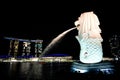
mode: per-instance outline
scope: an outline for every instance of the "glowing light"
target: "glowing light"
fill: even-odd
[[[78,73],[85,73],[89,71],[87,69],[85,70],[74,68],[72,68],[72,71]]]

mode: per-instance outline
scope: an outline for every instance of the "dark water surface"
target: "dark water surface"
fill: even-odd
[[[112,74],[108,74],[98,73],[97,74],[93,72],[89,73],[85,74],[87,73],[75,73],[71,72],[71,67],[72,63],[70,62],[51,62],[47,63],[33,62],[1,62],[0,65],[0,78],[1,76],[0,80],[120,80],[120,75],[119,70],[120,72],[120,66],[118,65],[115,67],[119,67],[117,70],[116,68],[116,72]]]

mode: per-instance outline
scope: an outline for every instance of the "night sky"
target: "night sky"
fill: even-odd
[[[40,39],[44,40],[43,44],[43,48],[45,48],[51,41],[51,40],[64,31],[73,27],[74,27],[74,23],[80,15],[83,12],[90,11],[94,11],[94,12],[98,17],[100,21],[100,27],[102,31],[103,42],[103,46],[104,54],[108,56],[110,51],[109,48],[109,43],[108,41],[110,37],[114,34],[119,34],[119,14],[117,2],[101,0],[81,0],[77,1],[67,1],[53,1],[31,2],[14,2],[16,3],[9,2],[11,3],[7,2],[3,3],[3,5],[1,11],[1,27],[0,31],[1,41],[1,45],[0,46],[2,51],[4,51],[3,49],[4,43],[5,45],[3,38],[6,37],[13,37],[27,39]],[[51,53],[67,53],[71,55],[75,54],[74,56],[78,55],[79,51],[79,46],[76,39],[73,37],[77,34],[77,30],[74,30],[69,33],[58,46],[55,47]]]

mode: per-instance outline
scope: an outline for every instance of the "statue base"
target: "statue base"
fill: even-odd
[[[114,69],[114,64],[113,66],[112,62],[104,61],[103,62],[97,63],[93,63],[87,64],[79,62],[73,62],[71,68],[72,73],[91,73],[92,72],[94,74],[98,73],[99,75],[99,73],[106,74],[113,74],[115,70]]]

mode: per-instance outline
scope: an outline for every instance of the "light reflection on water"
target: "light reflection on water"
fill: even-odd
[[[3,79],[10,80],[52,80],[56,77],[54,76],[58,74],[55,73],[59,73],[61,70],[64,72],[69,70],[67,67],[62,67],[63,65],[64,64],[56,63],[47,63],[31,62],[2,62],[4,63],[0,63],[0,66],[3,68],[0,68],[1,73],[0,74],[1,74]],[[63,71],[64,69],[64,68],[67,68],[65,71]],[[68,63],[64,63],[67,65],[68,65]]]
[[[30,62],[26,63],[28,62],[23,63],[13,62],[9,62],[11,63],[6,63],[8,66],[8,76],[9,78],[15,80],[13,79],[18,79],[27,80],[32,79],[36,80],[37,79],[42,80],[42,64],[34,63],[28,63]]]
[[[105,79],[110,80],[116,79],[114,80],[120,80],[115,78],[119,78],[119,74],[106,75],[100,74],[91,73],[85,74],[72,73],[70,72],[71,64],[70,62],[64,63],[54,63],[50,62],[48,63],[32,62],[4,62],[0,63],[0,76],[2,80],[92,80],[90,79],[95,80],[101,80]],[[118,73],[120,70],[120,68],[119,70]]]

